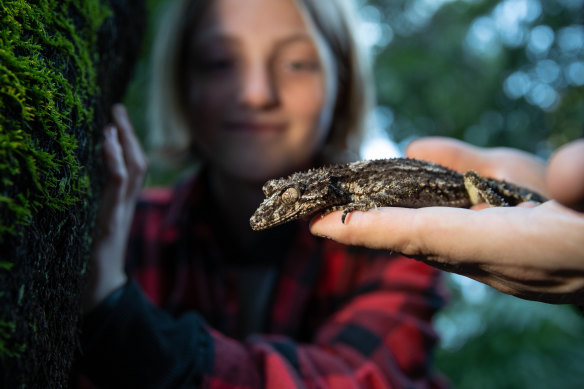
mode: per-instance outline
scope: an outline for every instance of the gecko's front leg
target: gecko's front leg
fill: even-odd
[[[371,199],[365,199],[350,203],[342,207],[343,213],[341,219],[342,223],[344,224],[348,214],[354,211],[367,211],[371,209],[376,209],[378,205],[377,205],[375,201]]]

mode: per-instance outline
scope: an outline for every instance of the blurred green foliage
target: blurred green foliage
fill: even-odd
[[[361,0],[363,20],[381,26],[379,44],[373,46],[376,53],[375,69],[379,104],[390,108],[392,115],[386,129],[395,141],[402,142],[416,136],[441,135],[462,139],[481,146],[511,146],[546,156],[555,148],[584,134],[584,2],[580,0],[432,0]],[[373,28],[373,35],[380,34]]]
[[[360,33],[371,46],[375,56],[375,71],[380,120],[384,131],[397,143],[403,145],[415,137],[430,135],[451,136],[481,146],[506,146],[519,148],[547,157],[555,148],[584,134],[584,0],[355,0],[359,5],[364,22]],[[451,304],[436,318],[436,325],[444,340],[437,354],[437,366],[457,388],[489,389],[519,388],[581,388],[584,384],[584,318],[571,307],[550,305],[525,301],[499,293],[481,284],[456,276],[448,276],[447,283],[452,295]],[[138,65],[135,78],[125,101],[139,133],[145,133],[146,94],[150,33],[146,40],[144,58]],[[148,180],[149,185],[171,184],[177,172],[170,172],[155,167]],[[164,7],[164,0],[149,0],[152,26]]]
[[[436,359],[438,369],[458,388],[487,389],[515,389],[582,388],[584,380],[584,317],[573,307],[552,305],[522,300],[499,292],[489,287],[464,277],[450,275],[447,280],[452,296],[450,305],[437,316],[435,323],[442,340]]]

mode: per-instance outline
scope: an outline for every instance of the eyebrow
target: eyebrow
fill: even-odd
[[[193,44],[197,46],[205,44],[213,40],[231,43],[238,45],[238,40],[233,37],[232,35],[223,33],[224,32],[211,30],[201,34],[198,34],[197,38],[193,40]],[[297,32],[276,41],[273,46],[276,48],[282,47],[292,43],[305,41],[307,42],[314,43],[313,39],[308,33],[304,32]]]
[[[276,42],[275,46],[282,46],[300,41],[307,41],[311,43],[315,43],[314,42],[312,38],[309,34],[303,32],[299,32],[284,38]]]

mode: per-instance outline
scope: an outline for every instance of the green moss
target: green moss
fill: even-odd
[[[26,349],[26,345],[22,344],[17,345],[14,347],[10,348],[6,346],[7,343],[12,336],[16,329],[14,323],[4,320],[0,320],[0,359],[3,359],[7,357],[12,357],[10,358],[19,357]]]
[[[101,0],[42,0],[31,2],[20,0],[0,0],[0,243],[10,237],[20,237],[39,212],[62,212],[82,201],[91,187],[90,179],[77,154],[79,135],[91,128],[94,119],[93,104],[99,92],[97,85],[97,30],[112,12]],[[0,322],[0,359],[19,357],[27,347],[11,340],[17,330],[10,317],[1,317]],[[0,258],[0,272],[11,272],[18,259],[12,258]],[[16,297],[19,306],[23,301],[25,289],[23,284],[16,294],[1,292],[0,297]]]
[[[43,208],[61,210],[76,203],[89,188],[88,178],[76,157],[77,142],[74,132],[80,128],[89,128],[93,115],[92,109],[85,108],[98,91],[96,84],[96,31],[111,12],[97,0],[59,1],[44,0],[32,5],[22,0],[6,1],[0,0],[0,130],[0,237],[0,242],[8,234],[21,234],[19,227],[28,225],[34,213]],[[31,189],[24,193],[17,193],[18,183],[32,183]],[[79,77],[72,83],[63,74],[70,74],[72,69]]]

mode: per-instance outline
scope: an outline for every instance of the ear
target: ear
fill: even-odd
[[[306,184],[300,182],[296,184],[296,186],[300,192],[300,194],[302,194],[306,192],[306,188],[307,188]]]
[[[340,177],[334,176],[330,176],[327,188],[329,192],[330,193],[335,195],[336,196],[344,196],[345,193],[340,186],[339,181],[340,183]]]

